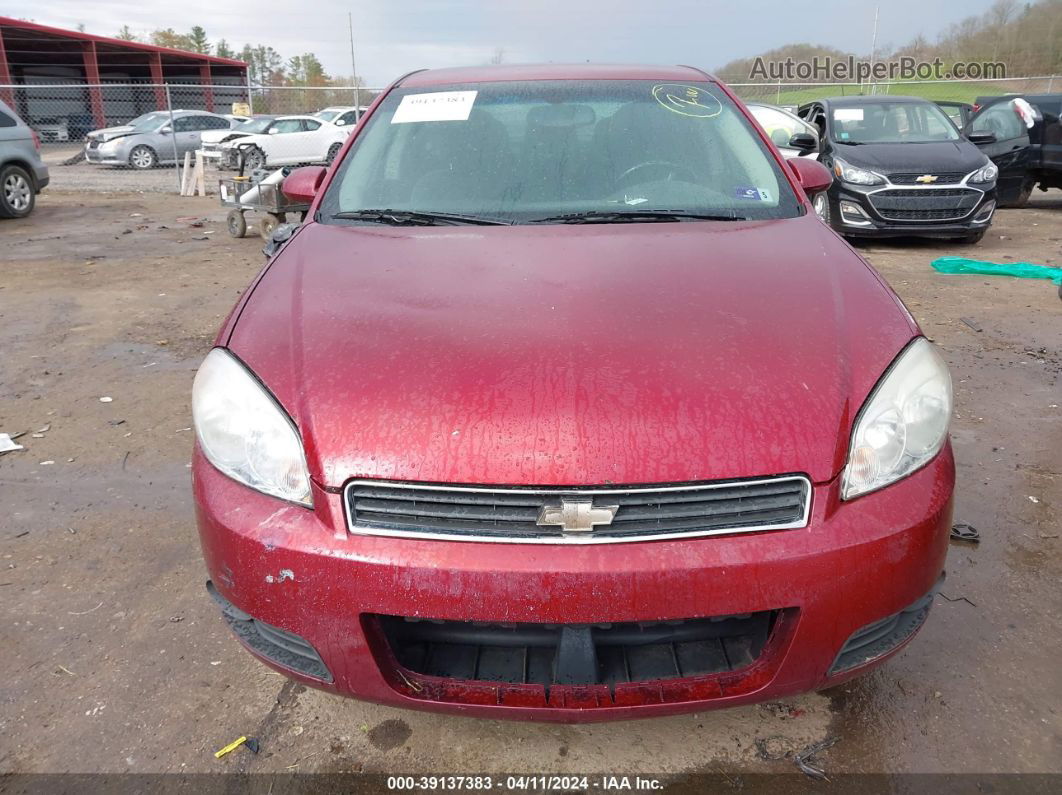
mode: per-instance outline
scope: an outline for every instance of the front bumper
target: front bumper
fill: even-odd
[[[99,147],[92,148],[86,144],[84,150],[85,160],[90,163],[109,165],[128,165],[128,153],[122,148],[108,151],[104,153]]]
[[[654,716],[748,703],[833,685],[876,665],[901,648],[919,627],[929,605],[924,600],[942,572],[951,518],[954,465],[949,445],[928,466],[897,484],[847,503],[839,502],[839,480],[814,485],[810,521],[806,528],[694,539],[590,546],[491,544],[351,535],[346,529],[341,495],[315,487],[313,512],[254,492],[220,474],[196,451],[192,471],[198,524],[210,580],[245,646],[269,665],[305,683],[345,695],[392,705],[484,716],[571,722]],[[445,679],[416,673],[398,663],[377,617],[394,616],[457,622],[582,625],[753,615],[768,611],[774,616],[770,637],[753,664],[724,674],[645,682],[611,689],[603,685],[554,685],[546,690],[467,679]],[[316,676],[267,652],[235,623],[252,617],[268,629],[267,639],[318,658],[323,668]],[[891,645],[863,646],[863,658],[841,653],[894,616],[905,616],[906,633]]]
[[[922,237],[961,237],[989,227],[993,216],[996,196],[995,185],[975,187],[961,184],[922,188],[909,185],[859,186],[836,181],[829,191],[831,222],[835,230],[846,236],[875,237],[917,236]],[[857,207],[861,215],[853,216],[842,211],[846,204]]]

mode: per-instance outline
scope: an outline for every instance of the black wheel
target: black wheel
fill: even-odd
[[[265,168],[267,159],[265,153],[255,145],[245,151],[244,158],[245,174],[255,170]]]
[[[158,158],[156,152],[150,147],[146,145],[137,145],[130,153],[128,162],[131,167],[138,170],[144,170],[154,168],[158,163]]]
[[[233,209],[227,214],[227,226],[229,234],[235,238],[242,238],[246,235],[247,226],[246,219],[242,211]]]
[[[342,147],[342,144],[337,142],[331,145],[328,151],[326,159],[326,164],[331,165],[337,156]]]
[[[977,244],[982,240],[988,229],[982,229],[966,235],[959,239],[960,241],[966,244]]]
[[[266,213],[261,220],[259,226],[261,236],[266,242],[270,241],[273,231],[282,221],[276,214],[270,213]]]
[[[25,217],[33,210],[35,203],[35,191],[32,178],[26,170],[16,165],[7,165],[0,169],[0,217],[15,218]]]
[[[1036,179],[1026,178],[1023,182],[1019,193],[1014,199],[1006,202],[1000,202],[1000,207],[1011,208],[1022,208],[1026,206],[1031,195],[1032,191],[1036,184]]]

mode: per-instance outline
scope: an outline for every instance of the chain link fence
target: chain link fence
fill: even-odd
[[[46,162],[51,166],[56,187],[126,190],[175,190],[181,182],[172,172],[180,167],[182,152],[160,152],[158,167],[145,172],[119,166],[83,162],[87,135],[94,130],[123,125],[149,112],[166,114],[186,110],[238,115],[253,114],[290,115],[312,114],[328,107],[367,107],[383,89],[359,86],[297,87],[253,86],[236,82],[205,84],[191,82],[90,84],[52,81],[0,86],[0,97],[38,133]],[[791,107],[828,96],[869,94],[898,94],[972,103],[979,97],[1013,93],[1035,94],[1062,91],[1062,75],[984,81],[950,80],[858,83],[795,83],[731,82],[727,84],[742,98]]]

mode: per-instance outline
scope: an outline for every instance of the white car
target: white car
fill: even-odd
[[[231,129],[211,130],[202,133],[200,137],[200,149],[205,157],[209,159],[220,159],[222,155],[221,144],[246,136],[263,133],[267,130],[269,126],[277,117],[269,115],[251,118],[236,126]]]
[[[745,104],[756,120],[763,128],[785,158],[802,157],[817,159],[821,145],[818,130],[815,126],[783,108],[765,103],[749,102]],[[813,136],[816,142],[814,148],[802,148],[791,145],[792,137],[798,134],[807,134]]]
[[[263,132],[245,136],[219,144],[222,166],[237,167],[242,153],[245,170],[250,171],[257,169],[308,163],[330,164],[338,153],[349,134],[351,127],[334,125],[312,116],[282,116],[273,120]]]
[[[313,117],[329,122],[338,126],[354,126],[363,114],[367,111],[367,107],[341,106],[328,107],[314,113]]]

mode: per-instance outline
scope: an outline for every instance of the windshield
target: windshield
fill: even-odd
[[[862,106],[846,104],[842,107],[833,107],[831,114],[831,129],[833,138],[837,143],[854,144],[879,143],[923,143],[956,140],[960,137],[957,128],[938,106],[931,102],[906,102],[868,103]]]
[[[254,134],[264,132],[273,120],[272,116],[267,118],[258,118],[247,121],[237,126],[234,131]]]
[[[455,214],[513,223],[555,221],[554,216],[593,213],[606,220],[606,214],[659,213],[757,219],[791,217],[801,213],[800,205],[774,158],[743,115],[721,90],[709,82],[679,85],[641,81],[565,80],[483,83],[399,89],[389,93],[369,119],[324,196],[318,218],[326,222],[361,211],[382,209]]]
[[[313,114],[314,117],[327,121],[331,121],[342,111],[338,110],[327,109],[325,110],[319,111]]]
[[[153,131],[164,123],[169,121],[169,114],[161,112],[153,112],[144,114],[128,122],[128,125],[140,132]]]

